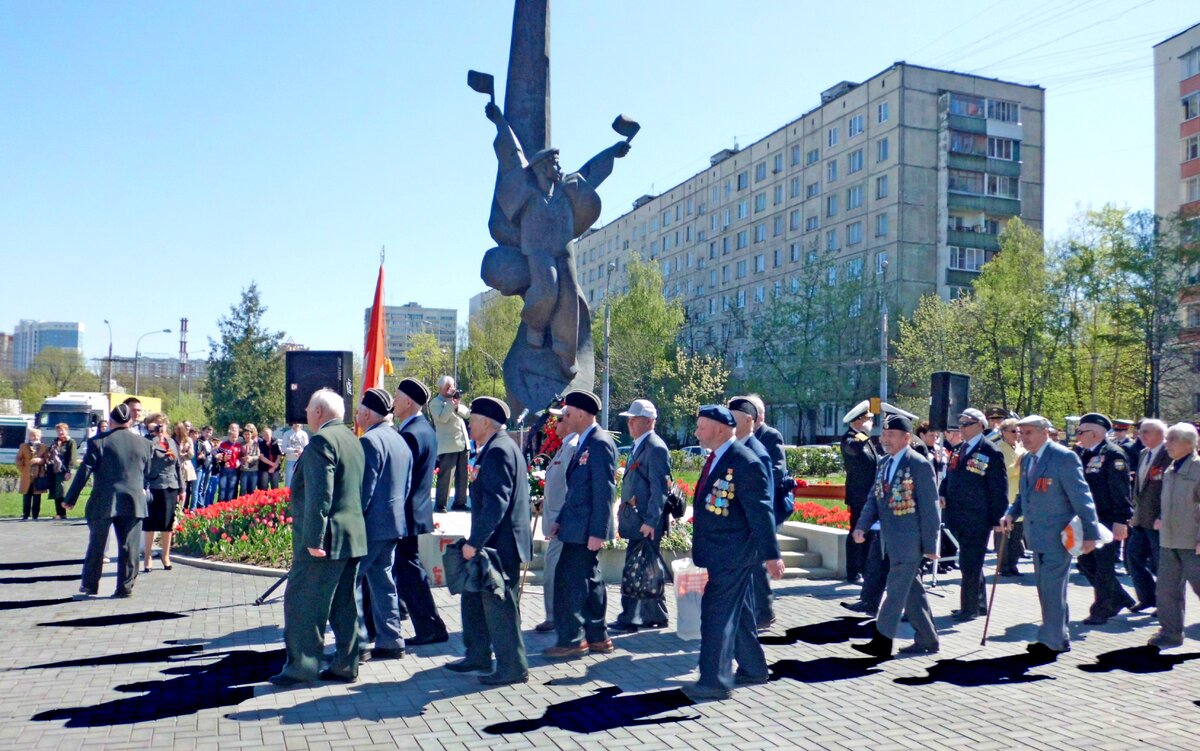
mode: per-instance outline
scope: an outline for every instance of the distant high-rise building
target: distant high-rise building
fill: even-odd
[[[490,304],[494,301],[502,297],[499,291],[492,289],[487,289],[471,297],[469,303],[468,318],[472,318]]]
[[[0,373],[6,373],[13,370],[13,356],[14,336],[0,332]]]
[[[1155,129],[1155,213],[1161,217],[1166,217],[1181,211],[1200,213],[1200,23],[1154,45]]]
[[[12,366],[14,370],[21,371],[27,370],[39,354],[47,348],[57,348],[82,352],[81,340],[84,329],[83,325],[77,322],[44,322],[22,319],[17,325],[13,335],[12,358]]]
[[[387,338],[387,355],[398,372],[406,363],[406,355],[411,345],[411,340],[414,335],[426,333],[433,334],[441,347],[453,354],[456,346],[457,328],[457,309],[447,309],[425,308],[414,301],[401,306],[384,306],[384,316]],[[364,314],[364,342],[369,329],[371,309],[367,308]]]

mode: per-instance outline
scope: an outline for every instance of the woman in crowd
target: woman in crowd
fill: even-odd
[[[161,413],[153,413],[145,419],[144,424],[147,430],[147,438],[152,442],[154,449],[151,461],[148,485],[151,494],[147,518],[143,521],[144,541],[144,572],[151,572],[153,538],[156,532],[161,534],[161,547],[160,560],[165,570],[171,570],[170,550],[177,506],[184,486],[182,464],[178,445],[167,429],[167,416]]]
[[[41,431],[36,428],[28,428],[26,435],[26,441],[20,445],[15,462],[19,472],[19,491],[22,496],[22,520],[29,520],[31,513],[34,520],[39,519],[42,494],[45,490],[43,476],[45,470],[41,440]]]
[[[1019,431],[1016,418],[1006,418],[999,426],[1001,439],[996,445],[1004,457],[1008,480],[1008,502],[1011,507],[1019,491],[1021,461],[1026,452],[1019,440]],[[1016,520],[1010,533],[1000,574],[1008,576],[1021,576],[1017,566],[1025,552],[1023,529],[1023,518]],[[1000,537],[997,535],[994,542],[998,545]]]
[[[76,444],[69,435],[69,426],[65,423],[60,423],[55,426],[56,430],[56,440],[46,445],[43,456],[45,466],[44,470],[50,479],[49,494],[54,503],[56,519],[67,519],[67,513],[63,503],[67,484],[71,478],[71,469],[76,457]]]
[[[947,461],[947,452],[939,441],[939,431],[933,430],[929,421],[925,420],[920,423],[916,430],[916,436],[927,448],[927,457],[933,466],[935,474],[935,479],[939,484],[944,475]]]
[[[249,423],[244,426],[242,433],[242,450],[239,462],[239,471],[238,496],[245,495],[254,492],[258,484],[258,475],[261,455],[258,444],[258,432],[256,427],[253,423]]]
[[[264,427],[261,437],[258,442],[258,446],[260,453],[260,458],[257,489],[262,490],[279,488],[279,470],[283,451],[278,440],[274,439],[272,428]]]
[[[182,504],[185,509],[192,507],[195,503],[194,496],[196,485],[197,475],[195,463],[195,444],[186,424],[181,421],[174,426],[174,439],[178,447],[182,478]]]

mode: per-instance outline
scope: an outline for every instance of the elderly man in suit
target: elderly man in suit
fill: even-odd
[[[1134,514],[1130,522],[1128,538],[1125,547],[1125,565],[1134,585],[1138,602],[1130,609],[1135,613],[1155,607],[1157,603],[1155,577],[1157,573],[1160,554],[1159,547],[1159,530],[1154,527],[1161,511],[1163,474],[1172,461],[1164,445],[1167,427],[1163,421],[1156,419],[1144,419],[1138,429],[1138,435],[1144,446],[1134,464],[1133,489]]]
[[[669,451],[664,441],[655,432],[657,409],[648,399],[637,399],[619,416],[626,417],[629,435],[634,439],[622,483],[621,498],[617,513],[619,535],[630,542],[626,557],[626,570],[632,553],[642,545],[649,545],[659,556],[659,547],[669,525],[669,515],[664,512],[671,474]],[[635,632],[641,628],[661,628],[668,625],[665,591],[658,598],[637,599],[621,596],[622,613],[607,627],[613,632]]]
[[[421,414],[421,409],[429,401],[430,391],[420,381],[407,377],[399,383],[395,392],[393,413],[398,432],[409,449],[412,459],[411,481],[404,504],[405,532],[397,544],[393,574],[398,596],[407,608],[416,635],[406,641],[408,647],[447,642],[447,629],[437,610],[430,587],[428,574],[420,561],[418,549],[419,535],[434,532],[432,491],[434,470],[437,458],[437,439],[433,427]]]
[[[877,440],[870,436],[873,425],[869,401],[864,400],[847,412],[842,421],[849,426],[841,439],[840,448],[846,474],[845,500],[850,512],[850,528],[855,528],[873,487],[879,456],[882,452]],[[851,535],[846,537],[846,582],[861,583],[869,547],[864,543],[857,543]]]
[[[1186,585],[1200,597],[1200,515],[1196,512],[1200,503],[1200,464],[1197,460],[1197,443],[1200,438],[1195,427],[1188,423],[1177,423],[1166,431],[1165,448],[1171,461],[1163,475],[1160,510],[1154,526],[1160,533],[1160,565],[1157,582],[1158,617],[1161,627],[1150,639],[1148,644],[1161,649],[1182,646],[1185,621]]]
[[[364,471],[364,451],[351,430],[342,423],[346,406],[341,396],[328,388],[313,393],[306,410],[307,425],[314,435],[301,457],[291,488],[291,514],[293,518],[293,558],[284,597],[284,634],[286,661],[281,672],[268,680],[275,685],[287,687],[317,679],[347,683],[357,680],[360,647],[355,587],[360,559],[369,551],[361,497]],[[337,650],[328,669],[320,670],[326,625],[333,627]]]
[[[364,430],[360,438],[365,460],[361,496],[367,541],[367,552],[360,566],[357,599],[361,617],[363,582],[368,588],[371,610],[377,633],[374,646],[370,651],[371,659],[394,659],[404,656],[404,641],[400,632],[401,614],[393,572],[397,542],[407,535],[405,503],[411,479],[412,455],[403,439],[392,427],[393,399],[387,391],[373,387],[363,394],[356,418],[357,425]],[[364,619],[359,619],[360,646],[365,650],[368,637]]]
[[[617,451],[612,438],[595,422],[601,406],[599,398],[587,391],[572,391],[565,396],[563,421],[568,430],[579,434],[578,448],[567,471],[567,494],[563,507],[550,528],[551,535],[563,541],[563,547],[555,574],[555,621],[558,643],[543,652],[550,659],[573,659],[589,653],[612,653],[613,645],[607,634],[605,619],[607,604],[605,585],[599,567],[598,554],[605,541],[612,537]]]
[[[765,564],[772,578],[782,579],[784,566],[775,534],[771,478],[761,458],[734,436],[735,418],[727,407],[707,404],[699,409],[695,434],[700,445],[710,451],[698,480],[693,505],[693,561],[708,570],[708,579],[701,602],[701,638],[698,681],[683,690],[694,701],[728,698],[734,686],[765,683],[769,677],[764,655],[755,632],[753,574]],[[735,659],[739,666],[735,674],[733,668]]]
[[[923,559],[938,560],[937,545],[941,522],[933,470],[929,461],[911,448],[912,422],[906,415],[891,413],[886,415],[882,427],[881,443],[886,453],[880,460],[872,490],[853,533],[857,541],[864,542],[867,530],[878,520],[883,554],[888,562],[886,589],[878,614],[872,641],[854,647],[857,651],[880,658],[890,658],[902,616],[906,615],[916,634],[915,643],[899,650],[903,654],[931,654],[939,651],[939,642],[924,589],[919,578]]]
[[[774,499],[776,465],[769,450],[759,439],[754,427],[760,415],[756,402],[748,397],[739,396],[730,400],[727,407],[735,418],[735,438],[746,445],[760,459],[768,473],[768,487],[772,489],[772,495]],[[774,623],[775,617],[771,600],[771,590],[765,567],[760,567],[753,572],[754,597],[756,629],[761,631],[769,629]]]
[[[1072,558],[1062,541],[1062,531],[1076,515],[1081,519],[1084,540],[1081,548],[1085,554],[1095,549],[1099,534],[1097,514],[1078,456],[1071,450],[1050,439],[1051,422],[1040,415],[1029,415],[1018,422],[1022,443],[1028,453],[1023,457],[1019,494],[1001,520],[1000,529],[1011,531],[1015,519],[1023,515],[1026,544],[1034,556],[1034,572],[1041,610],[1042,621],[1037,641],[1027,647],[1030,652],[1048,656],[1070,651],[1070,641],[1068,628],[1069,612],[1067,601],[1068,577]]]
[[[64,505],[68,510],[74,507],[89,478],[94,478],[93,489],[85,510],[89,535],[78,598],[89,598],[97,595],[104,558],[104,550],[111,527],[115,530],[119,546],[116,590],[113,596],[119,598],[130,597],[138,571],[137,561],[142,520],[147,514],[147,500],[145,486],[149,478],[153,445],[128,429],[132,421],[132,410],[128,405],[119,404],[110,412],[111,430],[97,435],[88,441],[83,461],[64,499]]]
[[[940,495],[944,502],[946,524],[959,543],[959,565],[962,573],[959,609],[952,614],[957,621],[968,621],[987,613],[983,568],[988,539],[997,521],[1008,507],[1007,471],[1003,455],[983,434],[985,417],[979,409],[968,408],[959,415],[958,422],[964,440],[950,455],[946,474],[941,484]]]
[[[534,628],[536,632],[543,633],[555,631],[554,619],[554,589],[555,573],[563,545],[560,539],[550,537],[548,533],[549,527],[560,512],[565,501],[567,490],[567,471],[576,452],[579,436],[575,433],[569,433],[562,437],[562,443],[547,467],[546,472],[543,502],[543,529],[548,540],[544,557],[543,582],[543,595],[545,620]],[[563,413],[563,409],[550,409],[551,414],[561,419]],[[560,422],[560,429],[566,430]]]
[[[466,659],[446,666],[455,672],[490,671],[478,679],[485,685],[503,685],[527,682],[528,666],[521,630],[518,598],[521,563],[532,556],[529,490],[526,465],[520,449],[504,428],[510,415],[505,403],[491,397],[479,397],[472,401],[470,408],[470,436],[479,448],[476,461],[478,473],[473,484],[470,533],[461,552],[467,561],[479,555],[494,555],[499,562],[505,585],[502,597],[491,592],[467,591],[462,596],[463,637],[466,650]],[[495,671],[491,671],[493,650],[496,658]]]
[[[784,439],[780,431],[765,422],[766,408],[762,398],[757,394],[750,394],[746,397],[755,407],[758,413],[754,420],[753,435],[765,448],[771,460],[775,517],[777,526],[787,520],[793,513],[792,493],[795,483],[789,474],[784,446]]]
[[[1098,413],[1089,413],[1080,418],[1077,433],[1078,448],[1082,449],[1080,460],[1084,467],[1084,476],[1091,492],[1099,523],[1111,530],[1116,543],[1125,540],[1128,535],[1128,524],[1133,514],[1130,465],[1126,452],[1106,436],[1112,424],[1107,417]],[[1136,604],[1118,580],[1114,570],[1121,546],[1115,544],[1098,547],[1095,551],[1080,556],[1078,566],[1094,588],[1094,601],[1088,616],[1083,622],[1089,625],[1101,625],[1125,608]]]

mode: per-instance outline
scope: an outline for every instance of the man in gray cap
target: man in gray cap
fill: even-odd
[[[412,455],[404,440],[392,427],[393,398],[386,390],[372,387],[363,394],[357,414],[356,424],[365,431],[359,438],[365,459],[361,496],[367,541],[367,552],[361,563],[356,584],[359,611],[360,650],[365,651],[368,641],[365,620],[362,616],[362,591],[364,580],[369,591],[372,616],[376,629],[376,641],[371,653],[371,659],[394,659],[404,655],[404,642],[400,633],[401,618],[396,585],[392,574],[398,540],[408,535],[405,505],[412,474]]]
[[[658,409],[647,399],[637,399],[619,416],[626,417],[628,431],[634,442],[625,470],[617,516],[619,535],[630,542],[626,555],[626,574],[633,553],[640,546],[650,546],[656,556],[669,523],[669,515],[664,511],[671,474],[669,452],[665,442],[654,432]],[[664,591],[658,598],[637,599],[621,596],[622,613],[607,627],[613,632],[635,632],[640,628],[663,628],[669,623]]]
[[[1047,657],[1070,650],[1067,597],[1068,577],[1072,558],[1062,541],[1062,531],[1077,515],[1082,523],[1083,538],[1082,549],[1085,554],[1095,549],[1099,534],[1096,510],[1078,456],[1071,450],[1050,439],[1051,422],[1040,415],[1029,415],[1018,422],[1022,443],[1028,453],[1022,459],[1020,487],[1017,497],[1001,520],[1001,528],[1011,532],[1014,519],[1024,515],[1024,530],[1027,546],[1034,554],[1034,573],[1041,609],[1042,622],[1037,641],[1028,647],[1028,651]]]

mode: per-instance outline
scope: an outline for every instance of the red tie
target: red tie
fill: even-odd
[[[696,486],[697,492],[703,487],[707,478],[715,457],[715,452],[710,452],[706,460]]]

